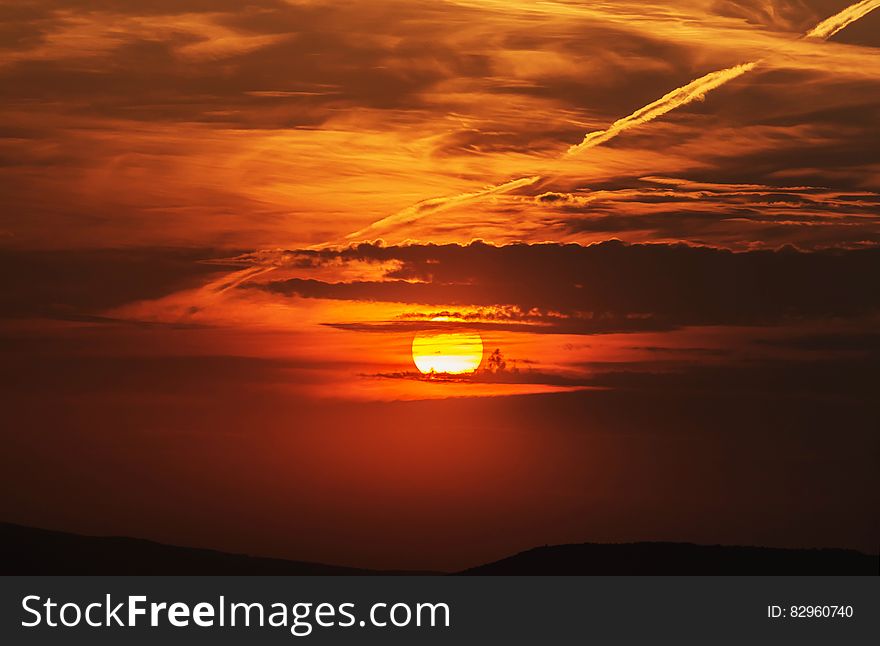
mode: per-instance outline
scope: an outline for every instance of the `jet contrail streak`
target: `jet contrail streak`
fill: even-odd
[[[616,121],[606,129],[588,133],[580,143],[569,147],[562,157],[567,158],[609,141],[625,131],[649,122],[691,102],[704,99],[708,93],[754,69],[760,62],[749,62],[725,69],[712,72],[668,93],[661,98]],[[345,237],[348,241],[360,238],[366,234],[375,233],[390,226],[413,222],[429,214],[443,211],[459,205],[480,200],[488,196],[505,193],[540,181],[544,176],[538,175],[513,180],[497,185],[487,187],[479,191],[452,196],[431,198],[406,208]],[[804,36],[826,39],[880,6],[880,0],[861,0],[822,22]]]
[[[204,286],[203,291],[212,293],[221,294],[242,284],[260,275],[274,270],[275,266],[259,265],[257,266],[233,272],[219,279]]]
[[[823,21],[805,35],[805,37],[827,39],[840,31],[856,20],[858,20],[870,12],[880,7],[880,0],[863,0],[847,8],[835,15]]]
[[[703,99],[707,93],[755,68],[758,62],[750,62],[730,68],[710,73],[684,86],[672,91],[660,99],[615,122],[607,129],[588,133],[582,142],[569,148],[564,156],[570,156],[606,142],[626,130],[648,122],[690,102]],[[847,8],[823,21],[804,36],[827,39],[880,6],[880,0],[864,0]]]
[[[658,100],[646,105],[630,115],[616,121],[607,129],[588,133],[580,144],[571,146],[564,156],[571,156],[611,140],[622,132],[653,120],[677,108],[697,100],[702,100],[707,93],[753,69],[758,63],[750,62],[710,73],[668,93]]]
[[[369,233],[374,233],[389,226],[404,224],[417,220],[429,213],[436,213],[476,200],[497,194],[505,193],[521,187],[533,184],[540,180],[540,175],[515,179],[501,184],[486,187],[478,191],[451,196],[426,199],[402,210],[392,215],[377,221],[362,229],[346,236],[348,240],[358,238]]]

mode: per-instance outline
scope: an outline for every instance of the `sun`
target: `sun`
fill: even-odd
[[[474,332],[454,332],[452,333],[418,333],[412,341],[412,354],[414,363],[420,372],[424,374],[438,373],[453,374],[473,373],[480,365],[483,355],[483,344],[481,336]]]

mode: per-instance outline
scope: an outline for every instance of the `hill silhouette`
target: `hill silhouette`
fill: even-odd
[[[405,572],[371,570],[222,552],[215,550],[174,546],[148,540],[125,537],[96,537],[29,527],[0,522],[0,575],[355,575],[400,574]]]
[[[469,575],[880,575],[880,556],[840,549],[790,549],[659,542],[641,542],[622,544],[577,544],[538,547],[494,562],[467,569],[456,574]],[[372,570],[222,552],[208,549],[180,547],[137,538],[85,536],[0,522],[0,575],[363,575],[428,574],[432,572]]]
[[[664,542],[640,542],[620,544],[576,544],[538,547],[491,563],[471,568],[461,573],[468,575],[876,575],[880,574],[880,556],[867,555],[853,550],[835,549],[791,549]]]

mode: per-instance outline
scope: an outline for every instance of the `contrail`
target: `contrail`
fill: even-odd
[[[677,108],[697,100],[702,100],[707,93],[753,69],[758,63],[750,62],[710,73],[668,93],[661,98],[645,106],[628,116],[616,121],[607,129],[588,133],[580,144],[571,146],[564,155],[571,156],[611,140],[624,131],[653,120]]]
[[[707,93],[757,67],[758,62],[750,62],[726,69],[710,73],[684,86],[670,92],[660,99],[615,122],[608,129],[588,133],[581,143],[570,147],[564,156],[570,156],[609,141],[625,130],[641,125],[695,100],[702,100]],[[820,23],[804,36],[827,39],[880,6],[880,0],[864,0],[845,9]]]
[[[616,121],[606,129],[587,133],[580,143],[569,147],[561,158],[570,157],[611,140],[627,130],[642,125],[696,100],[702,100],[710,92],[754,69],[760,62],[754,61],[710,73],[670,92],[659,99]],[[439,212],[463,204],[480,200],[491,195],[502,194],[544,179],[542,174],[513,180],[497,185],[487,187],[479,191],[453,196],[431,198],[404,209],[395,214],[379,220],[360,230],[346,236],[345,240],[353,240],[391,226],[413,222],[429,214]],[[880,0],[863,0],[822,21],[804,36],[826,39],[880,6]]]
[[[358,238],[369,233],[373,233],[390,226],[405,224],[419,219],[429,213],[436,213],[470,202],[482,199],[491,195],[505,193],[521,187],[533,184],[540,180],[540,175],[515,179],[501,184],[488,186],[478,191],[451,196],[426,199],[402,210],[392,215],[377,221],[362,229],[346,236],[347,240]]]
[[[274,270],[275,266],[260,265],[250,268],[233,272],[224,276],[218,280],[205,285],[202,289],[206,292],[221,294],[242,284],[260,275]]]
[[[580,144],[571,146],[562,157],[570,156],[609,141],[624,131],[650,121],[692,101],[703,99],[707,93],[754,68],[758,64],[753,62],[710,73],[668,93],[660,99],[613,123],[608,129],[589,133]],[[406,208],[397,213],[377,221],[362,229],[345,236],[345,240],[354,240],[389,227],[413,222],[427,215],[450,209],[465,203],[477,201],[489,196],[505,193],[540,181],[544,176],[538,175],[513,180],[497,185],[490,186],[476,192],[462,194],[454,196],[431,198]]]
[[[862,0],[862,1],[850,6],[837,14],[823,21],[805,35],[808,38],[818,38],[827,39],[840,31],[856,20],[858,20],[870,12],[880,7],[880,0]]]

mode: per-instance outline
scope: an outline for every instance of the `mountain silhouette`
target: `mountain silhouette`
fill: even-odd
[[[621,544],[578,544],[537,547],[494,562],[470,568],[456,574],[467,575],[880,575],[880,556],[841,549],[791,549],[660,542],[640,542]],[[372,570],[221,552],[215,550],[174,546],[137,538],[85,536],[0,522],[0,575],[355,575],[442,574],[437,572]]]
[[[121,537],[89,536],[22,526],[0,522],[0,575],[352,575],[411,574],[407,572],[371,570],[230,553],[207,549],[174,546],[137,538]]]
[[[460,574],[473,575],[876,575],[880,574],[880,556],[842,549],[792,549],[740,546],[704,545],[668,542],[639,542],[620,544],[577,544],[537,547],[497,561],[465,570]]]

